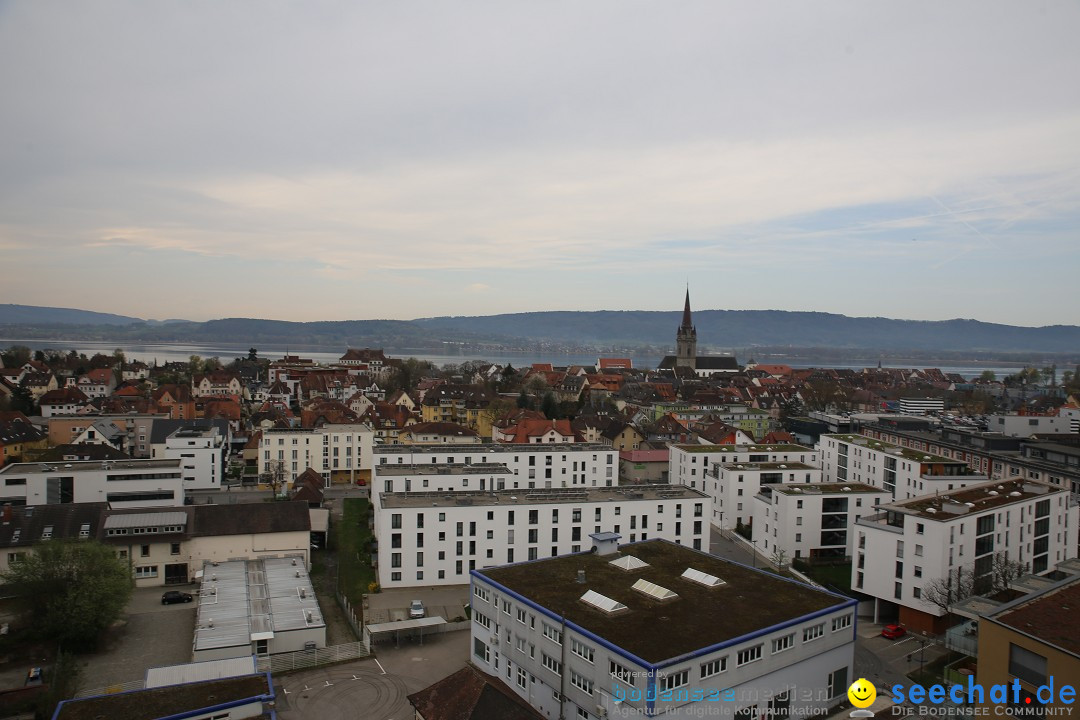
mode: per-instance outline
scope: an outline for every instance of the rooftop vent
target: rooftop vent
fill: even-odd
[[[586,584],[586,574],[584,569],[580,569],[577,571],[576,582],[579,584]]]
[[[636,557],[630,555],[626,555],[615,560],[610,561],[611,564],[627,572],[640,569],[650,566],[647,562],[643,561]]]

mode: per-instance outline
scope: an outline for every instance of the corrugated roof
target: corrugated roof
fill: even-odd
[[[257,672],[254,656],[240,657],[151,668],[147,671],[145,688],[161,687],[210,680],[251,675]]]
[[[182,525],[187,525],[187,514],[183,512],[154,512],[152,513],[142,513],[111,515],[106,518],[104,526],[106,529],[119,528],[127,528],[151,526]]]

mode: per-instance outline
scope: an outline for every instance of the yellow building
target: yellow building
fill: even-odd
[[[987,697],[973,699],[977,705],[990,706],[997,705],[988,694],[991,687],[997,685],[1009,685],[1007,704],[1019,706],[1029,712],[1031,707],[1058,708],[1071,708],[1073,703],[1063,704],[1059,693],[1063,685],[1077,686],[1080,682],[1080,577],[1074,577],[1037,594],[1025,596],[981,617],[978,624],[978,659],[976,679]],[[1015,679],[1020,685],[1019,703],[1013,703],[1012,685]],[[1040,686],[1047,686],[1053,682],[1053,696],[1044,689],[1041,700],[1037,695]]]

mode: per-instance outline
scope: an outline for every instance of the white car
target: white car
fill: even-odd
[[[409,615],[410,619],[422,618],[425,617],[426,612],[421,600],[413,600],[409,607]]]

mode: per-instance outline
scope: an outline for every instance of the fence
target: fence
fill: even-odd
[[[257,659],[257,667],[260,672],[270,671],[274,674],[367,657],[370,653],[363,642],[354,642],[321,648],[269,655],[260,655]]]
[[[339,588],[334,592],[339,605],[343,611],[346,619],[350,626],[356,638],[362,641],[364,640],[364,633],[362,624],[357,619],[351,605]]]

